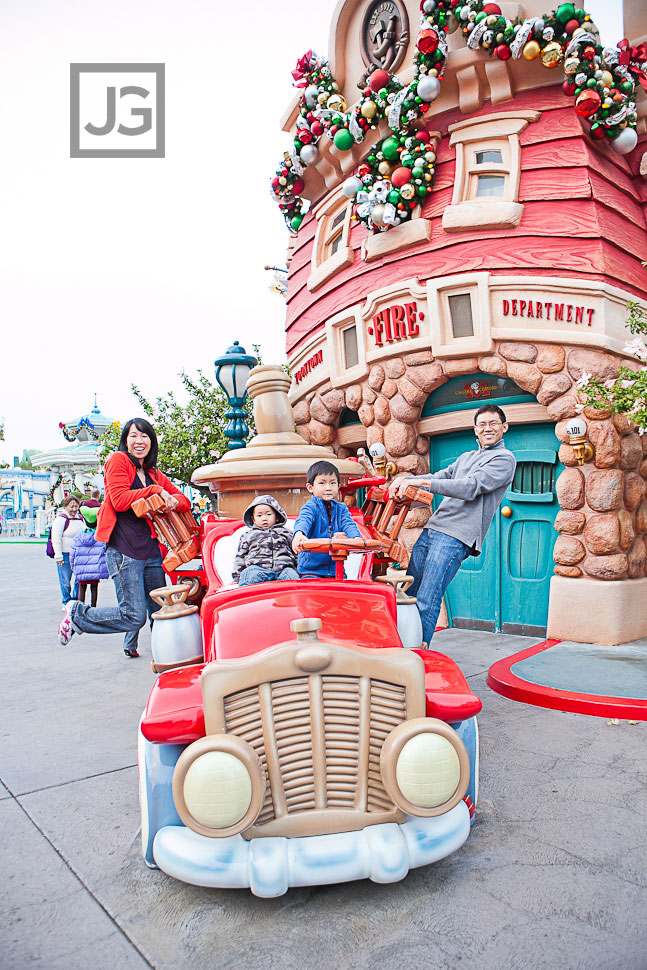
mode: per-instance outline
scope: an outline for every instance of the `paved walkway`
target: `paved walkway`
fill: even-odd
[[[121,651],[120,636],[75,637],[66,649],[54,637],[61,614],[54,566],[40,546],[0,547],[0,641],[2,672],[0,786],[0,970],[133,970],[147,967],[168,970],[433,970],[618,970],[647,968],[647,841],[645,837],[645,723],[633,725],[517,704],[486,688],[489,666],[536,642],[525,638],[451,630],[439,634],[433,644],[458,659],[474,692],[481,696],[481,786],[477,821],[464,848],[439,864],[412,871],[402,883],[381,886],[368,882],[291,891],[278,900],[259,900],[245,891],[212,891],[184,885],[144,866],[140,854],[135,751],[138,720],[152,683],[147,635],[142,639],[143,659],[129,662]],[[100,603],[114,602],[110,583],[101,583]]]

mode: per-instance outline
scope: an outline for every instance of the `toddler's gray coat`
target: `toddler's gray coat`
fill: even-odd
[[[256,497],[244,512],[243,520],[250,530],[241,535],[232,573],[233,580],[237,582],[243,569],[249,566],[257,566],[270,571],[278,572],[287,567],[296,568],[296,556],[292,549],[293,534],[291,530],[285,526],[287,514],[272,495],[262,495]],[[265,530],[253,524],[253,508],[260,504],[268,505],[277,513],[277,523]]]

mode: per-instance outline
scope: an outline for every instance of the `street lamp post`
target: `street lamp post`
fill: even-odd
[[[213,361],[216,368],[216,379],[228,398],[230,409],[225,415],[229,422],[224,433],[228,440],[228,449],[231,450],[245,447],[245,440],[249,431],[243,406],[246,398],[246,385],[251,369],[257,364],[257,360],[254,356],[246,354],[245,350],[236,340],[233,345],[228,348],[224,355]]]

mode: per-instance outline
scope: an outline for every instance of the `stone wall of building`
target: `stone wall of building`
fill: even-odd
[[[618,376],[619,357],[596,350],[550,344],[500,342],[488,356],[438,360],[429,351],[397,356],[372,367],[365,381],[339,390],[326,383],[293,405],[297,430],[309,443],[333,446],[342,458],[354,453],[338,445],[337,432],[340,415],[344,408],[356,411],[367,432],[367,445],[381,441],[402,472],[420,474],[428,471],[429,438],[416,429],[428,395],[451,377],[481,371],[512,380],[544,405],[560,442],[559,459],[565,467],[556,484],[560,509],[554,526],[559,534],[554,548],[555,573],[568,577],[586,576],[604,581],[647,576],[647,435],[640,437],[629,419],[602,411],[585,410],[589,438],[596,451],[594,460],[579,468],[565,430],[568,419],[577,414],[577,381],[585,372],[606,379]],[[419,508],[408,515],[403,536],[409,548],[430,514]]]

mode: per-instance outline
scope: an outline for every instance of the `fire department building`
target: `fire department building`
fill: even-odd
[[[643,302],[647,294],[645,201],[646,97],[638,91],[638,147],[624,157],[589,136],[562,89],[563,71],[545,69],[538,60],[498,60],[467,48],[460,30],[448,36],[449,48],[441,94],[423,118],[437,157],[433,190],[411,220],[384,232],[370,232],[356,220],[342,186],[376,141],[388,134],[385,121],[352,151],[339,153],[331,140],[321,138],[319,160],[305,170],[305,195],[312,205],[291,245],[286,326],[287,356],[294,378],[290,397],[299,434],[312,443],[331,446],[344,458],[379,440],[402,472],[437,471],[474,446],[473,411],[486,401],[502,406],[511,425],[504,441],[517,457],[517,473],[490,530],[481,557],[467,559],[445,597],[449,620],[454,626],[612,644],[647,635],[647,435],[641,438],[627,418],[589,410],[583,415],[596,456],[579,467],[565,428],[577,412],[577,381],[585,374],[614,378],[625,356],[627,301]],[[402,61],[394,67],[404,84],[411,80],[419,11],[418,0],[348,0],[338,6],[331,28],[330,67],[349,106],[359,98],[358,82],[367,71],[366,51],[375,17],[397,18]],[[618,24],[618,36],[641,41],[640,5],[625,0],[625,25]],[[544,3],[500,4],[508,17],[541,16]],[[414,539],[429,513],[414,509],[407,519],[407,542]],[[285,117],[284,128],[295,132],[296,101]]]

